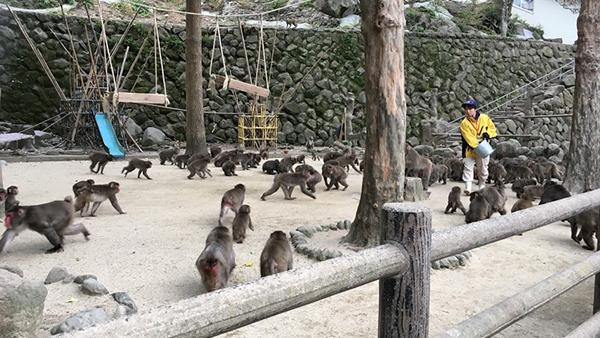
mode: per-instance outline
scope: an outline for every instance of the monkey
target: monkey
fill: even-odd
[[[249,205],[242,205],[239,209],[236,215],[233,220],[232,228],[233,240],[237,243],[242,243],[246,236],[246,231],[248,227],[253,231],[255,230],[250,217],[250,213],[251,209]]]
[[[356,159],[356,154],[352,154],[348,155],[342,156],[336,158],[336,159],[324,162],[327,164],[338,165],[345,168],[348,173],[350,165],[357,173],[361,173],[360,169],[356,167],[355,163]],[[336,164],[332,161],[337,161],[337,164]]]
[[[297,19],[292,18],[288,18],[287,20],[286,18],[286,28],[291,28],[293,26],[295,28],[297,28],[298,22],[297,24]]]
[[[323,161],[326,162],[332,160],[333,160],[344,155],[345,154],[340,153],[336,151],[332,151],[334,152],[329,152],[323,156]]]
[[[206,178],[206,175],[212,177],[210,170],[207,166],[210,162],[211,158],[209,154],[204,154],[203,156],[196,160],[188,164],[187,170],[188,169],[190,173],[186,178],[191,179],[197,174],[202,179]]]
[[[180,148],[176,147],[168,149],[159,152],[160,165],[164,165],[167,160],[171,161],[171,165],[175,164],[174,159],[173,161],[174,156],[179,155],[180,151]]]
[[[233,154],[228,152],[222,152],[215,157],[213,162],[216,167],[220,167],[226,162],[230,160],[233,160]]]
[[[82,233],[85,239],[89,240],[90,233],[83,224],[72,224],[74,211],[71,196],[67,196],[64,200],[29,206],[16,206],[6,215],[5,224],[7,228],[0,240],[0,254],[6,251],[12,240],[24,230],[30,229],[44,235],[53,246],[53,248],[46,251],[46,254],[61,252],[63,251],[63,240],[65,235],[74,235]]]
[[[583,238],[585,244],[582,248],[589,250],[595,250],[595,245],[594,241],[592,237],[594,233],[597,233],[598,229],[598,220],[599,216],[598,209],[591,209],[587,211],[579,214],[574,217],[575,221],[571,225],[571,238],[579,244]],[[582,227],[579,231],[579,234],[577,234],[578,224]]]
[[[210,149],[210,154],[213,159],[220,153],[222,152],[222,151],[221,147],[217,146],[211,146]]]
[[[237,176],[237,174],[235,172],[235,170],[236,166],[234,162],[230,160],[228,160],[222,165],[222,169],[226,177],[227,176]]]
[[[269,157],[269,148],[265,146],[261,146],[259,149],[260,158],[264,160],[267,160]]]
[[[187,167],[187,163],[190,157],[190,155],[182,154],[175,156],[175,162],[178,168],[183,169],[184,169]]]
[[[236,265],[235,260],[235,253],[233,250],[233,240],[228,228],[223,226],[217,226],[211,231],[207,237],[204,249],[196,261],[196,266],[200,274],[203,286],[207,292],[209,292],[226,287],[231,274]]]
[[[434,165],[441,164],[445,164],[446,159],[443,156],[439,155],[432,155],[430,158],[430,159]]]
[[[321,158],[315,151],[311,151],[312,159],[314,161],[321,160]]]
[[[465,215],[465,219],[466,223],[476,222],[482,220],[489,218],[492,214],[491,207],[487,200],[479,191],[475,191],[470,193],[470,204],[469,209]]]
[[[538,158],[538,163],[533,164],[533,172],[539,184],[543,184],[545,180],[548,181],[554,178],[562,181],[562,176],[559,172],[558,167],[555,163],[548,161],[543,158]]]
[[[465,216],[467,212],[460,199],[462,191],[460,187],[456,186],[452,188],[452,189],[448,196],[448,204],[446,208],[444,214],[453,213],[458,209],[460,209],[463,213]]]
[[[124,177],[126,177],[128,173],[136,169],[139,169],[138,175],[138,179],[142,173],[147,179],[151,180],[147,173],[147,170],[152,167],[152,163],[150,161],[146,161],[139,159],[135,158],[130,160],[128,166],[127,166],[122,169],[122,173],[126,173]]]
[[[316,185],[323,179],[321,174],[311,166],[306,164],[302,164],[304,165],[300,165],[296,166],[294,170],[296,173],[304,171],[308,171],[312,177],[306,182],[308,190],[312,192],[312,193],[316,193]]]
[[[253,157],[251,157],[247,163],[248,168],[257,168],[258,164],[260,164],[260,163],[262,159],[260,153],[247,153],[253,155]]]
[[[270,175],[273,175],[277,174],[277,169],[280,163],[279,160],[275,159],[276,160],[269,160],[264,162],[262,166],[262,171],[265,172]]]
[[[200,153],[195,153],[188,157],[187,164],[189,167],[189,164],[197,160],[204,158],[211,157],[209,153],[208,153],[198,152]]]
[[[502,181],[507,174],[506,170],[502,164],[496,161],[490,159],[489,165],[488,166],[488,170],[489,174],[488,176],[487,183],[491,183],[492,181],[497,182]]]
[[[310,135],[312,136],[309,136],[305,144],[307,151],[308,152],[312,152],[312,151],[314,148],[314,136]]]
[[[457,158],[449,158],[448,160],[447,158],[445,165],[449,168],[449,172],[448,176],[451,180],[456,181],[462,181],[463,172],[464,168],[464,165],[461,159]]]
[[[322,175],[326,185],[327,186],[326,191],[330,191],[331,187],[335,185],[335,189],[339,189],[339,184],[342,184],[344,187],[343,192],[347,189],[348,185],[346,182],[347,174],[343,168],[338,166],[325,163],[322,168]],[[326,178],[330,178],[330,182],[328,184]]]
[[[571,197],[571,195],[564,186],[555,183],[550,181],[544,184],[544,191],[540,199],[539,205],[555,201],[564,198]]]
[[[5,200],[6,198],[6,190],[4,188],[0,188],[0,202]]]
[[[271,232],[271,234],[260,256],[260,263],[261,277],[264,277],[293,269],[293,256],[291,248],[286,235],[283,231],[277,231]]]
[[[414,149],[408,144],[406,144],[405,160],[407,172],[407,176],[418,177],[422,179],[423,190],[427,191],[429,185],[430,177],[433,171],[433,163],[427,158],[422,156]]]
[[[306,163],[305,160],[305,155],[301,154],[296,157],[296,163],[300,163],[304,164]]]
[[[515,203],[511,209],[511,213],[526,209],[533,207],[532,201],[528,199],[522,198],[515,202]]]
[[[501,193],[497,187],[488,187],[480,190],[479,191],[480,194],[485,197],[489,204],[491,209],[490,216],[495,212],[499,212],[501,216],[507,214],[505,207],[506,197]]]
[[[516,179],[530,179],[535,178],[533,172],[528,166],[524,165],[518,165],[513,167],[512,166],[512,170],[507,170],[508,172],[506,180],[507,182],[511,182],[515,180]]]
[[[280,162],[278,166],[277,171],[279,173],[286,173],[293,172],[292,166],[297,163],[296,158],[288,156],[285,156]]]
[[[544,186],[538,185],[529,185],[531,186],[526,186],[523,188],[523,192],[520,197],[519,195],[518,197],[532,201],[539,199],[540,199],[544,191]]]
[[[225,192],[223,196],[221,201],[220,214],[218,224],[223,226],[223,221],[229,209],[232,209],[236,216],[239,209],[243,204],[245,197],[245,186],[242,184],[237,184],[234,188]]]
[[[532,185],[536,185],[538,180],[534,179],[517,179],[512,183],[511,190],[516,193],[518,199],[519,198],[520,198],[524,191],[524,187],[527,186]]]
[[[436,183],[442,182],[443,185],[447,184],[448,167],[446,165],[442,164],[436,164],[434,166],[432,174],[430,178],[429,185]]]
[[[286,200],[292,200],[296,198],[290,196],[291,195],[295,186],[299,186],[302,192],[306,195],[314,199],[317,199],[311,192],[307,190],[306,186],[306,182],[311,179],[311,174],[307,171],[303,171],[298,173],[285,173],[277,174],[274,178],[272,187],[261,195],[261,200],[265,201],[265,197],[270,195],[276,192],[281,187],[283,191]]]
[[[92,179],[88,179],[87,181],[82,181],[75,183],[72,187],[73,192],[76,198],[80,193],[85,190],[90,190],[91,188],[95,183],[96,182]]]
[[[91,189],[82,191],[82,193],[77,196],[75,203],[75,211],[81,211],[80,215],[83,216],[83,214],[88,208],[90,203],[94,202],[90,214],[90,216],[94,217],[97,210],[102,203],[103,202],[108,199],[115,210],[121,214],[125,214],[121,208],[115,195],[120,192],[120,187],[119,183],[113,181],[103,185],[92,185]]]
[[[232,156],[231,159],[235,164],[240,163],[242,168],[242,170],[248,170],[249,166],[249,162],[254,161],[256,157],[256,154],[252,153],[237,153]]]
[[[314,170],[314,167],[310,166],[312,165],[304,164],[300,164],[302,165],[298,165],[294,168],[294,172],[300,172],[306,170],[311,171],[309,170]]]
[[[13,207],[18,206],[20,202],[16,199],[16,195],[18,195],[19,191],[17,186],[11,186],[6,189],[5,202],[5,210],[6,212],[10,211]]]
[[[90,166],[91,173],[92,172],[97,174],[100,171],[101,174],[103,174],[104,167],[106,166],[107,162],[112,161],[115,159],[112,155],[101,152],[94,152],[88,156],[92,163]],[[96,171],[93,170],[98,163],[98,167]]]

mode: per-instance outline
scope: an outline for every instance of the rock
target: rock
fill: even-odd
[[[133,119],[128,119],[125,125],[125,128],[127,132],[129,132],[130,135],[135,138],[139,136],[143,131],[141,127],[137,124],[135,122]]]
[[[65,268],[59,267],[53,267],[47,276],[45,281],[44,284],[51,284],[60,281],[64,280],[69,274],[67,270]]]
[[[108,322],[110,319],[104,309],[100,308],[94,308],[94,309],[83,311],[75,314],[70,317],[62,323],[52,328],[51,333],[54,335],[62,333],[66,333],[74,331],[78,331],[104,323]]]
[[[41,324],[45,300],[47,295],[47,289],[42,283],[23,280],[20,276],[5,269],[0,269],[0,336],[4,338],[36,336],[36,331]]]
[[[313,226],[309,226],[305,225],[297,228],[296,230],[302,233],[306,236],[310,238],[316,231],[314,227]]]
[[[565,87],[561,85],[556,85],[548,88],[544,93],[544,98],[551,98],[560,94],[565,90]]]
[[[455,153],[452,149],[448,148],[436,148],[433,153],[433,155],[439,155],[445,158],[447,158],[451,157],[455,155]]]
[[[358,14],[359,6],[359,0],[317,0],[317,8],[322,12],[333,17],[337,18],[341,18],[350,15],[354,14]]]
[[[431,263],[432,268],[438,270],[436,269],[440,269],[440,261],[438,260]]]
[[[406,140],[406,143],[414,147],[418,146],[419,144],[419,140],[414,136],[410,137]]]
[[[89,274],[85,274],[83,275],[79,275],[74,279],[74,283],[78,284],[82,284],[86,279],[93,279],[97,280],[97,277],[94,275]]]
[[[430,156],[433,155],[434,151],[434,149],[432,146],[428,145],[419,145],[414,147],[414,148],[420,155],[424,155],[428,157],[432,157]]]
[[[127,309],[127,315],[135,313],[139,310],[138,309],[135,303],[126,292],[117,292],[112,294],[113,297],[116,302],[120,304],[125,306]]]
[[[500,159],[506,157],[516,157],[517,155],[516,151],[517,147],[514,143],[506,141],[507,142],[501,142],[497,144],[494,150],[494,152],[492,156],[496,159]]]
[[[459,259],[457,257],[453,256],[447,258],[450,266],[452,268],[458,268],[460,265]]]
[[[404,194],[404,200],[408,202],[415,202],[425,200],[427,199],[427,193],[423,189],[422,182],[421,178],[410,177],[406,177],[405,181]]]
[[[142,145],[144,146],[157,145],[161,145],[165,143],[166,135],[160,130],[156,128],[152,127],[148,127],[144,132],[143,134],[142,141]]]
[[[109,291],[100,283],[97,280],[90,278],[85,280],[84,281],[81,287],[82,291],[87,294],[92,295],[104,295],[109,293]]]
[[[0,266],[0,269],[2,269],[13,273],[21,277],[25,276],[24,275],[23,270],[17,267],[13,266],[9,266],[5,265],[6,266]]]
[[[348,228],[349,230],[352,224],[352,221],[348,220],[344,220],[344,229],[348,230]]]
[[[62,281],[63,285],[64,284],[72,283],[74,281],[75,277],[74,275],[70,274],[68,274]]]
[[[516,134],[517,128],[516,123],[514,121],[510,120],[506,120],[505,123],[507,127],[508,132],[510,132],[512,134]]]
[[[560,146],[554,143],[551,143],[547,145],[544,151],[544,156],[547,158],[558,155],[560,152]]]
[[[457,254],[459,255],[454,256],[458,259],[460,266],[466,266],[466,264],[467,260],[468,260],[466,256],[462,254]]]

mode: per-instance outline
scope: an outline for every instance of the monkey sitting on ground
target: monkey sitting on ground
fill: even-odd
[[[446,208],[444,214],[453,213],[458,209],[460,209],[463,213],[465,216],[467,212],[460,199],[462,191],[460,187],[456,186],[452,188],[452,189],[448,196],[448,204]]]
[[[418,177],[422,179],[423,190],[427,191],[429,186],[430,178],[433,171],[433,163],[427,158],[422,156],[414,149],[410,145],[406,144],[405,160],[406,166],[406,175],[412,177]]]
[[[598,222],[599,214],[598,209],[592,209],[585,212],[579,214],[574,217],[575,221],[571,225],[571,237],[575,242],[580,243],[583,238],[585,244],[582,248],[589,250],[595,250],[595,244],[593,238],[593,234],[596,233],[597,235],[598,227]],[[579,232],[576,236],[578,226],[582,226]]]
[[[237,174],[235,172],[235,170],[236,166],[234,162],[230,160],[228,160],[223,164],[222,169],[226,177],[227,176],[237,176]]]
[[[112,161],[115,159],[112,155],[101,152],[93,152],[93,153],[89,155],[89,158],[92,162],[91,166],[90,164],[90,169],[92,172],[97,174],[100,171],[101,174],[103,174],[104,167],[106,166],[107,162]],[[94,171],[94,166],[95,168],[96,164],[98,164],[98,167],[96,171]]]
[[[512,182],[511,190],[516,193],[517,198],[521,198],[522,193],[523,194],[525,186],[536,185],[537,183],[536,179],[531,178],[533,179],[520,179],[514,180],[513,184]]]
[[[429,184],[430,185],[441,182],[443,185],[447,184],[448,167],[446,165],[442,164],[436,164],[433,169]]]
[[[295,186],[299,186],[302,192],[306,195],[314,199],[317,199],[311,192],[307,190],[306,186],[306,182],[311,179],[312,175],[307,171],[303,171],[299,173],[283,173],[279,174],[274,177],[274,182],[271,188],[261,195],[261,200],[265,201],[265,197],[270,195],[274,193],[281,188],[282,188],[286,200],[292,200],[296,198],[291,196],[291,195]]]
[[[544,191],[540,199],[539,205],[549,203],[564,198],[571,197],[571,195],[565,187],[552,181],[547,181],[544,185]],[[576,220],[574,216],[569,218],[561,221],[568,221],[572,226],[576,224]]]
[[[478,191],[470,193],[470,204],[469,209],[465,215],[465,219],[466,223],[469,223],[487,219],[491,217],[492,213],[492,209],[486,198]]]
[[[287,19],[286,20],[286,28],[291,28],[293,26],[295,28],[297,28],[298,22],[297,24],[297,19],[291,18]]]
[[[72,188],[73,192],[75,196],[76,197],[80,195],[82,191],[87,190],[91,190],[91,188],[95,183],[96,182],[92,179],[88,179],[87,181],[81,181],[74,184]]]
[[[343,191],[347,190],[348,184],[346,183],[347,173],[343,168],[339,166],[330,164],[331,163],[324,164],[322,168],[322,175],[327,188],[326,187],[326,191],[329,191],[335,185],[335,189],[339,189],[339,184],[342,184],[344,187]],[[329,183],[326,181],[329,177]]]
[[[223,151],[222,150],[221,147],[217,146],[211,146],[210,149],[210,154],[213,159],[219,154]]]
[[[127,166],[122,169],[122,173],[125,173],[126,178],[128,173],[134,171],[135,169],[139,169],[138,175],[138,179],[142,173],[147,179],[151,180],[147,173],[147,170],[152,167],[152,163],[150,161],[146,161],[139,159],[135,158],[130,160],[128,166]]]
[[[491,210],[490,216],[495,212],[499,212],[501,216],[506,214],[505,205],[506,201],[506,197],[501,193],[497,187],[489,187],[479,190],[479,192],[488,202],[490,206]]]
[[[175,156],[175,162],[178,168],[183,169],[184,169],[187,167],[187,163],[190,157],[190,155],[182,154]]]
[[[503,165],[500,163],[496,161],[490,159],[490,161],[488,167],[489,177],[488,175],[487,183],[491,183],[493,180],[495,184],[496,182],[503,181],[504,177],[506,177],[507,173],[507,172]]]
[[[526,209],[533,207],[532,201],[524,197],[515,202],[515,203],[511,209],[511,213]]]
[[[16,195],[18,195],[19,191],[17,186],[11,186],[7,188],[5,198],[5,212],[6,212],[10,211],[13,207],[18,206],[20,202],[16,199]]]
[[[53,246],[53,248],[46,251],[47,254],[59,252],[63,251],[63,240],[65,235],[74,235],[82,233],[85,239],[89,240],[90,233],[83,224],[72,224],[74,211],[72,202],[72,198],[69,196],[62,201],[55,201],[43,204],[30,206],[15,206],[6,216],[5,225],[7,229],[0,240],[0,254],[6,251],[9,245],[16,236],[26,229],[30,229],[44,235]]]
[[[211,158],[209,154],[205,154],[198,159],[193,161],[194,162],[189,163],[187,168],[190,173],[186,178],[191,179],[197,174],[202,179],[206,178],[206,175],[212,177],[210,170],[207,166],[210,162]]]
[[[263,146],[262,145],[259,149],[260,158],[263,160],[265,160],[269,158],[269,147]]]
[[[520,197],[527,200],[533,201],[541,198],[542,195],[545,189],[544,186],[538,185],[529,185],[531,186],[526,186],[523,188],[523,192]]]
[[[94,217],[97,210],[102,203],[103,202],[108,199],[115,210],[121,214],[125,214],[121,208],[115,195],[120,192],[120,185],[116,182],[112,182],[102,185],[92,185],[89,189],[81,191],[81,192],[76,198],[74,207],[76,211],[80,211],[80,217],[89,209],[89,204],[93,202],[93,204],[90,216]]]
[[[159,151],[160,164],[163,166],[168,159],[171,163],[172,166],[175,163],[173,159],[175,155],[179,155],[180,151],[180,147],[175,147],[173,148],[167,149],[160,152]]]
[[[250,213],[251,209],[249,205],[243,205],[239,208],[238,212],[234,218],[232,225],[232,229],[233,239],[236,243],[242,243],[246,236],[247,227],[254,231],[254,227],[250,217]]]
[[[277,174],[277,170],[280,163],[278,159],[274,160],[265,161],[262,166],[262,171],[267,173],[268,174],[273,175]]]
[[[237,216],[238,210],[243,204],[245,197],[245,186],[242,184],[237,184],[234,188],[225,192],[222,198],[221,202],[219,219],[218,224],[223,226],[223,221],[229,209],[232,209]]]
[[[200,274],[202,282],[206,292],[209,292],[226,287],[231,274],[236,265],[235,260],[235,254],[233,250],[233,240],[228,228],[221,226],[217,226],[208,235],[204,249],[196,261],[196,266]]]
[[[264,277],[293,269],[293,256],[291,248],[286,235],[283,231],[274,231],[270,236],[260,256],[260,263],[261,277]]]
[[[306,164],[305,159],[305,155],[301,154],[296,157],[296,163]]]

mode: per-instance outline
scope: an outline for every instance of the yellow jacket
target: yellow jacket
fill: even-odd
[[[460,127],[462,138],[462,156],[468,158],[476,158],[479,156],[472,150],[478,146],[483,134],[488,133],[489,137],[493,138],[497,136],[496,127],[488,116],[477,112],[475,118],[465,117],[462,121]]]

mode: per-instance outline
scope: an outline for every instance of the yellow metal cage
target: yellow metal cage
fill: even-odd
[[[278,121],[277,114],[273,113],[266,114],[266,109],[264,104],[260,104],[256,105],[250,105],[249,114],[240,114],[238,118],[238,140],[239,144],[245,147],[254,148],[258,149],[262,146],[267,147],[276,147],[277,143]]]

